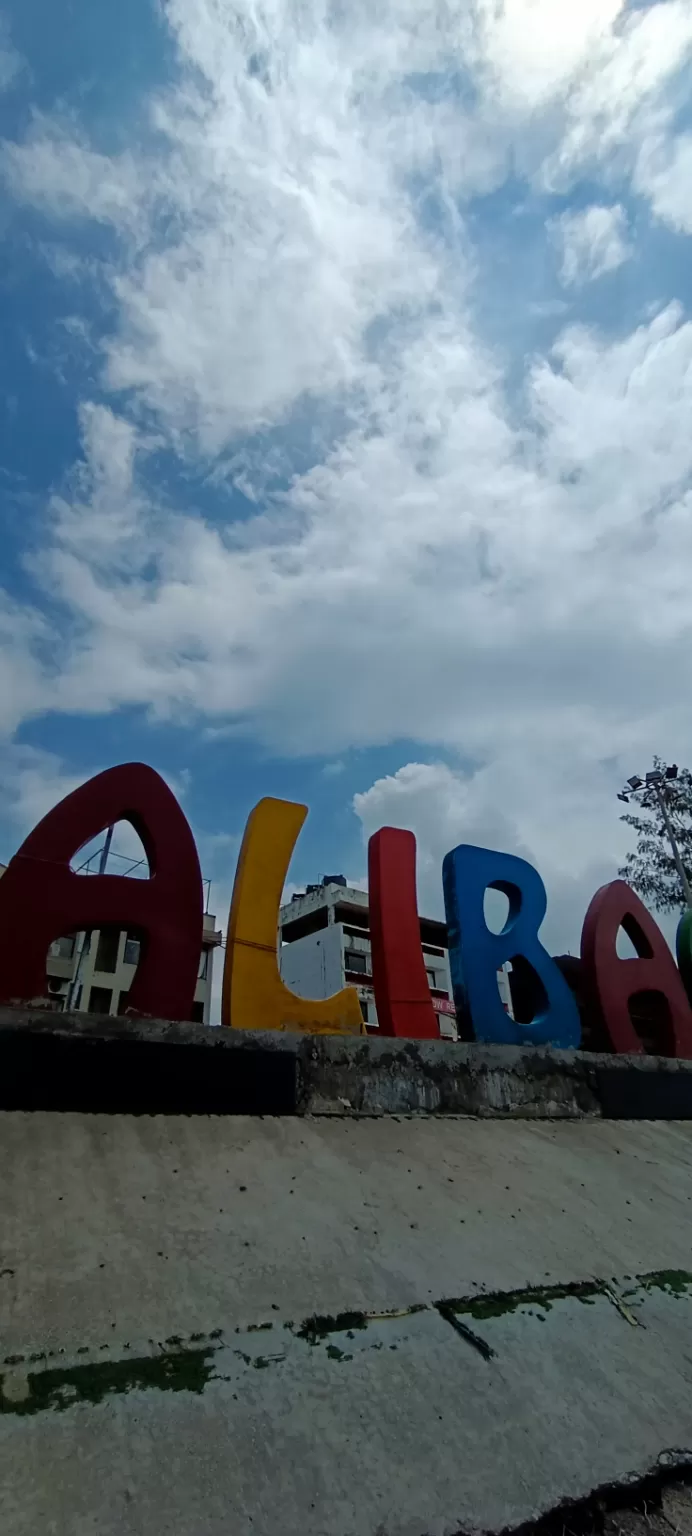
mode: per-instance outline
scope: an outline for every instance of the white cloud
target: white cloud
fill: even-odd
[[[425,314],[432,303],[465,287],[468,247],[452,198],[502,181],[511,159],[537,165],[534,114],[582,101],[578,119],[600,139],[601,79],[615,71],[605,103],[612,114],[626,100],[628,113],[667,79],[692,35],[678,0],[632,17],[620,31],[621,0],[556,7],[551,0],[510,0],[501,8],[482,0],[440,11],[437,3],[349,7],[348,17],[279,3],[246,10],[205,0],[178,0],[166,8],[184,70],[183,83],[151,104],[155,145],[109,157],[97,153],[65,124],[38,117],[25,143],[5,146],[5,168],[14,192],[60,217],[88,217],[109,223],[130,243],[130,259],[111,273],[120,321],[107,346],[107,383],[113,390],[134,389],[181,446],[193,442],[207,453],[286,417],[306,391],[318,399],[341,391],[349,402],[361,401],[370,325]],[[436,192],[448,239],[423,228],[410,184],[415,176]],[[444,83],[440,99],[416,92],[414,83],[426,74]],[[475,98],[453,87],[463,70],[473,75]],[[565,155],[573,159],[568,122]]]
[[[88,537],[88,565],[96,570],[105,562],[110,572],[124,559],[127,569],[132,569],[131,546],[136,540],[140,561],[142,557],[142,515],[144,510],[134,483],[135,455],[137,448],[143,446],[133,426],[104,406],[86,402],[80,410],[84,459],[77,464],[70,488],[71,496],[53,496],[50,506],[53,536],[62,547],[79,552]]]
[[[478,9],[486,66],[496,77],[504,94],[533,109],[544,104],[566,87],[615,36],[614,27],[624,8],[624,0],[587,0],[581,4],[555,4],[553,0],[507,0],[501,5],[483,0]]]
[[[0,791],[3,809],[3,835],[7,843],[0,850],[0,862],[7,863],[23,840],[49,810],[83,781],[83,776],[67,770],[61,760],[56,754],[26,745],[5,745],[0,752]]]
[[[583,549],[604,554],[620,539],[620,556],[637,558],[645,548],[657,548],[666,579],[675,585],[676,573],[668,564],[669,534],[686,507],[692,460],[684,419],[692,394],[692,323],[684,319],[680,305],[671,304],[622,339],[607,344],[597,331],[575,326],[564,331],[553,349],[553,357],[535,363],[531,378],[533,415],[544,433],[542,458],[545,470],[563,484],[568,480],[573,532]],[[666,606],[647,609],[658,627],[666,618]],[[649,584],[655,577],[655,566],[631,575]],[[618,583],[622,582],[626,567],[617,563]],[[610,606],[618,607],[617,592],[611,593]],[[609,577],[616,573],[604,565]]]
[[[50,624],[37,612],[30,609],[28,605],[13,601],[0,590],[0,738],[11,734],[25,718],[44,706],[46,671],[50,648],[55,642]]]
[[[141,191],[138,169],[130,154],[116,159],[94,152],[67,125],[35,114],[30,136],[22,143],[5,142],[3,154],[3,169],[11,190],[17,198],[37,205],[57,219],[88,218],[132,233],[137,223]]]
[[[692,134],[673,136],[661,131],[653,133],[644,140],[639,156],[634,179],[635,189],[649,197],[655,216],[678,232],[692,235]]]
[[[377,404],[377,429],[354,431],[324,463],[297,479],[259,543],[233,538],[193,517],[166,517],[136,483],[133,439],[107,415],[86,416],[88,464],[79,477],[79,497],[57,504],[56,541],[41,558],[44,580],[78,617],[81,635],[51,692],[56,706],[97,710],[128,702],[209,716],[248,712],[276,748],[337,752],[347,745],[410,735],[493,752],[500,733],[552,719],[560,733],[587,735],[598,750],[601,710],[608,710],[613,740],[632,716],[643,723],[674,703],[690,621],[684,552],[691,541],[687,490],[692,458],[688,433],[692,327],[670,308],[622,342],[606,344],[598,334],[574,328],[564,333],[553,359],[536,364],[531,380],[531,424],[518,432],[508,426],[497,382],[477,346],[453,331],[429,328],[401,353]]]
[[[562,255],[561,272],[564,285],[577,285],[597,278],[618,268],[633,254],[627,236],[627,218],[622,205],[607,206],[594,204],[576,212],[566,212],[552,222],[551,232]]]
[[[554,146],[542,162],[540,176],[547,185],[567,189],[580,174],[616,171],[620,175],[632,172],[640,146],[668,106],[669,96],[681,71],[688,66],[692,55],[692,9],[687,0],[665,0],[621,14],[620,24],[610,30],[585,64],[564,101],[564,124]]]

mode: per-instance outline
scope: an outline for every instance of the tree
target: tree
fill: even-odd
[[[658,757],[654,757],[654,769],[663,776],[656,789],[645,782],[635,789],[626,786],[626,797],[638,806],[641,814],[626,813],[619,818],[634,829],[637,835],[637,851],[628,854],[619,874],[646,900],[662,911],[684,910],[687,906],[684,888],[673,853],[660,799],[663,797],[688,882],[692,885],[692,772],[688,769],[677,770],[677,777],[666,777],[666,764]]]

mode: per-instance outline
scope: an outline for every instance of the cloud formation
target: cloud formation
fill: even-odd
[[[553,234],[562,256],[561,273],[563,283],[568,286],[593,280],[620,267],[633,252],[627,238],[627,224],[625,212],[621,205],[607,206],[595,204],[574,213],[566,212],[553,222]]]

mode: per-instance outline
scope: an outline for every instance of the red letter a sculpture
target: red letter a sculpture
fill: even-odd
[[[586,914],[582,931],[581,955],[588,986],[602,1016],[615,1051],[629,1053],[640,1052],[645,1048],[631,1021],[629,1001],[638,994],[656,994],[665,1001],[668,1023],[668,1048],[665,1055],[692,1058],[692,1016],[681,978],[672,955],[656,922],[635,893],[624,881],[616,880],[600,888],[593,897]],[[616,948],[617,934],[621,925],[637,949],[637,958],[619,958]]]
[[[0,883],[0,1002],[16,1003],[44,996],[47,948],[55,938],[77,931],[109,925],[132,928],[143,937],[141,956],[128,1001],[132,1012],[173,1019],[190,1019],[200,957],[203,918],[202,883],[196,848],[188,822],[174,795],[156,772],[147,765],[132,763],[116,766],[96,776],[62,800],[36,826],[11,861]],[[141,839],[149,862],[150,879],[142,880],[108,874],[85,877],[70,870],[70,860],[80,848],[108,826],[121,819],[130,821]]]

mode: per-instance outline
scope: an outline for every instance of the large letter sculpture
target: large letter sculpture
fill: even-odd
[[[678,925],[676,937],[676,951],[679,970],[689,999],[692,1004],[692,909],[688,908],[682,915]]]
[[[239,1028],[275,1029],[313,1033],[363,1034],[364,1028],[359,999],[355,988],[347,987],[325,1000],[306,1000],[291,992],[280,976],[277,961],[277,935],[280,900],[293,848],[307,814],[306,806],[264,797],[249,815],[238,860],[230,912],[222,994],[222,1024]]]
[[[670,1024],[672,1049],[665,1054],[692,1058],[692,1016],[681,978],[672,955],[658,926],[639,898],[625,881],[616,880],[600,888],[593,897],[584,920],[581,943],[581,952],[587,984],[594,1002],[601,1014],[615,1051],[629,1053],[642,1052],[644,1046],[632,1023],[628,1004],[633,995],[644,992],[659,994],[667,1003]],[[617,934],[621,925],[634,945],[639,958],[619,958],[616,948]]]
[[[106,770],[67,796],[40,821],[12,859],[0,883],[0,1001],[15,1003],[45,996],[48,945],[63,934],[110,925],[126,926],[142,934],[142,954],[129,996],[130,1011],[178,1020],[190,1019],[200,958],[203,920],[202,882],[196,848],[188,822],[170,789],[152,768],[132,762]],[[142,840],[151,871],[148,881],[106,874],[89,877],[72,872],[69,862],[78,850],[108,826],[119,820],[129,820]]]
[[[461,845],[446,855],[443,864],[443,885],[447,920],[451,976],[457,1008],[470,1022],[475,1038],[484,1042],[550,1044],[560,1048],[578,1048],[580,1041],[580,1023],[578,1010],[568,984],[538,938],[538,931],[546,910],[546,893],[538,872],[529,863],[517,857],[470,845]],[[530,1023],[520,1025],[506,1013],[498,991],[497,972],[510,959],[531,968],[537,978],[541,1001],[540,1009]],[[484,893],[488,887],[506,893],[510,910],[504,927],[498,935],[488,929],[484,914]]]
[[[432,1003],[421,945],[416,890],[416,843],[414,833],[385,826],[370,838],[368,850],[369,891],[372,967],[376,1006],[380,1034],[413,1038],[439,1038],[439,1027]]]

